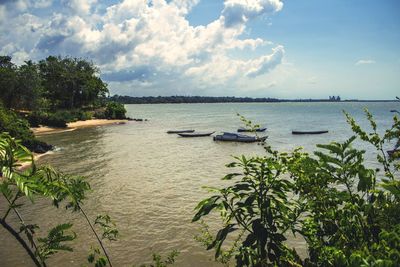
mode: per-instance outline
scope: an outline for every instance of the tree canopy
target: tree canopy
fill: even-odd
[[[99,76],[99,70],[92,62],[79,58],[61,57],[50,56],[45,59],[38,62],[28,61],[19,66],[15,65],[10,56],[0,56],[0,99],[7,108],[35,110],[40,109],[48,109],[52,110],[63,109],[73,109],[96,105],[100,98],[105,98],[108,92],[107,84],[103,82]]]

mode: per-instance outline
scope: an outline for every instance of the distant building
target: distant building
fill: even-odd
[[[334,97],[336,96],[329,96],[329,101],[339,101],[337,102],[341,101],[341,100],[340,96]]]

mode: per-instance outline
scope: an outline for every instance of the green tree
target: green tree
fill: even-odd
[[[16,90],[17,98],[14,108],[20,109],[35,110],[41,108],[40,98],[41,98],[43,93],[43,89],[41,85],[42,81],[40,75],[38,65],[31,61],[27,61],[22,65],[18,67],[17,74],[17,81]]]
[[[11,56],[0,56],[0,99],[7,108],[11,108],[16,101],[17,93],[16,95],[17,77],[17,66],[11,62]]]
[[[84,106],[94,105],[97,99],[105,96],[108,92],[107,85],[98,77],[99,71],[92,63],[82,59],[72,58],[65,58],[51,56],[39,62],[40,70],[46,94],[45,96],[53,103],[53,109],[61,108],[66,109],[80,108]]]

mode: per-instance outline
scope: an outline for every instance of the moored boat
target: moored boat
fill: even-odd
[[[168,134],[172,134],[187,133],[192,133],[196,130],[171,130],[167,131]]]
[[[393,156],[396,152],[396,154],[400,154],[400,149],[391,149],[393,150],[388,150],[387,152],[389,156]]]
[[[237,132],[264,132],[267,128],[265,127],[263,128],[251,129],[241,128],[237,129]]]
[[[214,132],[197,133],[192,133],[194,132],[190,133],[178,133],[179,136],[184,137],[203,137],[212,135]]]
[[[292,131],[292,134],[297,135],[312,134],[322,134],[330,132],[327,130],[321,130],[319,131]]]
[[[242,142],[259,142],[263,141],[267,139],[267,136],[258,137],[256,136],[251,136],[234,133],[225,132],[221,135],[218,135],[214,136],[213,140],[216,141],[223,141]]]

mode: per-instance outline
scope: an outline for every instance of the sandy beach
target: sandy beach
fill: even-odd
[[[120,124],[124,124],[129,121],[127,120],[117,120],[97,119],[91,119],[93,120],[80,121],[68,123],[66,128],[56,128],[44,126],[31,128],[31,129],[35,135],[42,135],[56,133],[72,131],[81,128],[92,127],[108,125]]]

